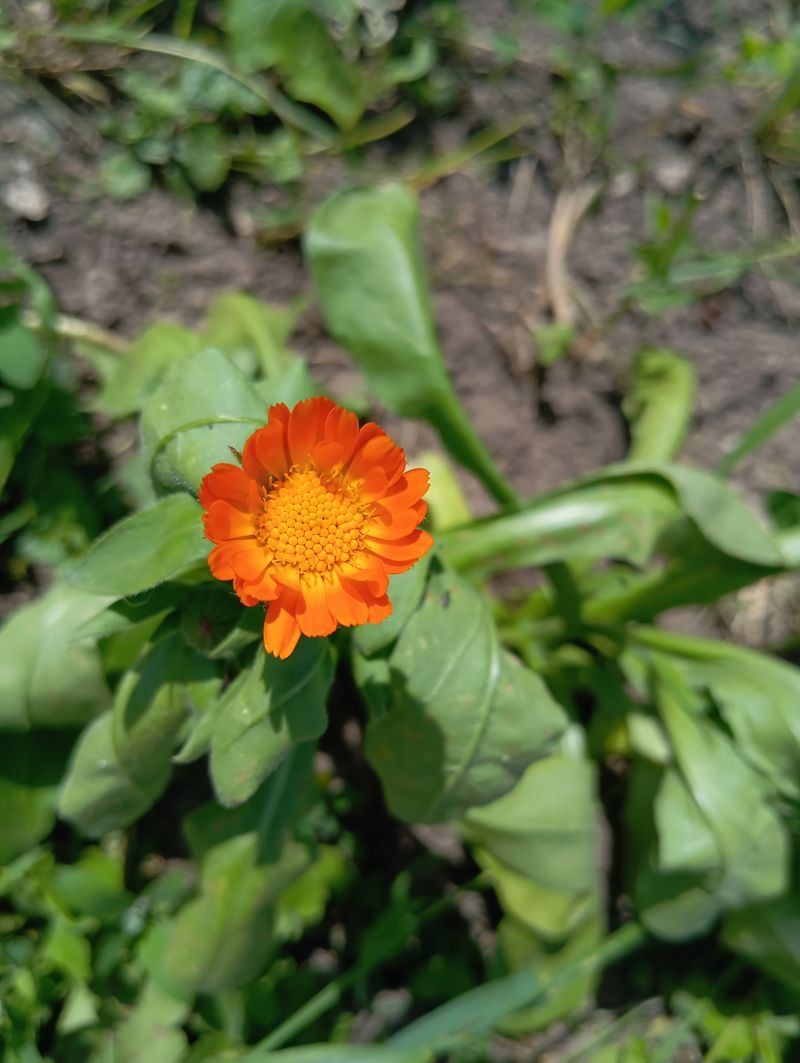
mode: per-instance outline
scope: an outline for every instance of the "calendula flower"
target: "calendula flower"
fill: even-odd
[[[426,553],[432,542],[430,534],[418,528],[428,509],[422,498],[428,487],[428,473],[422,469],[405,470],[405,453],[373,422],[360,427],[356,416],[323,396],[300,402],[291,411],[283,404],[270,406],[267,424],[250,435],[241,454],[241,465],[218,463],[203,480],[199,493],[206,535],[216,545],[209,555],[210,570],[219,580],[231,580],[238,596],[246,607],[268,602],[264,627],[265,650],[283,659],[292,654],[301,633],[307,636],[329,636],[338,627],[381,622],[393,610],[387,594],[389,575],[407,570]]]

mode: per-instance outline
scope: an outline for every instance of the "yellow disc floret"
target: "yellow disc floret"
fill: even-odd
[[[339,479],[322,475],[312,468],[299,469],[293,468],[286,477],[263,489],[264,509],[255,519],[257,537],[272,555],[273,563],[290,567],[301,573],[325,573],[338,564],[346,561],[363,548],[364,527],[371,508],[359,503]]]

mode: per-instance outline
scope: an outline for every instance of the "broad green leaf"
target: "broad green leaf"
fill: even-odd
[[[530,766],[513,789],[492,803],[469,811],[463,822],[468,836],[508,868],[545,890],[567,893],[591,893],[595,886],[594,847],[594,772],[590,762],[566,753],[539,760]]]
[[[85,731],[78,745],[60,797],[59,813],[85,833],[95,837],[130,824],[152,805],[166,787],[171,771],[171,757],[178,730],[189,711],[198,707],[208,708],[205,702],[216,695],[218,681],[213,663],[185,646],[177,632],[154,645],[134,668],[124,676],[117,689],[112,712],[103,715]]]
[[[714,891],[722,906],[735,907],[777,896],[786,888],[788,873],[788,840],[781,821],[768,803],[766,788],[755,773],[738,755],[733,745],[713,723],[697,716],[687,709],[685,686],[672,665],[658,664],[657,669],[657,699],[659,710],[671,740],[680,772],[699,810],[716,839],[723,865],[721,878]]]
[[[159,385],[146,401],[142,411],[142,445],[148,469],[155,485],[161,490],[174,490],[182,487],[196,492],[203,477],[215,463],[231,460],[231,447],[241,450],[248,436],[266,421],[266,408],[253,386],[223,353],[213,348],[204,348],[193,355],[190,362],[180,362],[166,371]]]
[[[60,905],[65,906],[70,913],[77,916],[86,916],[103,921],[116,921],[132,903],[133,897],[124,887],[124,857],[122,851],[112,856],[99,847],[91,846],[83,849],[80,858],[72,864],[58,864],[54,869],[49,887]]]
[[[363,114],[361,67],[348,61],[338,49],[321,18],[311,11],[306,11],[292,26],[276,65],[293,99],[313,104],[330,116],[342,130],[352,130]]]
[[[40,731],[35,734],[5,734],[0,745],[0,806],[4,810],[0,822],[0,865],[9,863],[19,855],[32,848],[48,835],[55,821],[55,810],[57,793],[74,737],[73,732],[51,731]]]
[[[180,493],[165,497],[154,504],[120,521],[97,539],[86,554],[70,573],[71,582],[85,591],[117,597],[135,595],[176,576],[191,565],[207,556],[210,546],[203,533],[202,510],[196,500],[187,494]]]
[[[150,167],[141,162],[130,151],[115,151],[104,159],[101,170],[103,180],[109,195],[115,198],[123,200],[133,199],[146,191],[151,182],[151,172]]]
[[[87,638],[102,639],[125,632],[144,622],[158,624],[187,596],[188,588],[174,583],[164,583],[155,588],[124,598],[117,600],[80,627],[74,634],[75,639]]]
[[[502,503],[516,500],[474,431],[453,390],[435,334],[431,302],[424,271],[418,228],[418,201],[404,186],[392,184],[374,188],[351,188],[336,193],[323,204],[312,218],[305,235],[305,250],[330,332],[353,358],[377,397],[396,414],[429,420],[452,455],[482,479],[491,493]]]
[[[229,39],[232,52],[240,69],[250,72],[268,68],[274,65],[282,55],[294,27],[300,17],[308,8],[308,0],[225,0],[223,7],[223,28]]]
[[[24,323],[22,316],[22,309],[20,305],[0,306],[0,382],[10,387],[26,390],[33,388],[40,378],[47,361],[48,354],[46,345],[29,326]]]
[[[48,394],[47,383],[43,382],[38,386],[29,390],[0,388],[0,491],[4,487],[11,471],[17,454],[25,440]]]
[[[550,981],[569,968],[573,960],[586,954],[587,950],[598,946],[602,935],[596,897],[589,914],[564,941],[557,944],[539,939],[526,926],[511,919],[503,919],[498,926],[498,938],[506,964],[511,971],[534,970],[544,982]],[[562,980],[533,1006],[523,1008],[506,1017],[498,1025],[499,1032],[509,1037],[518,1037],[550,1027],[555,1022],[574,1014],[586,1006],[598,978],[598,972],[589,966],[578,968],[571,977]]]
[[[449,530],[439,537],[445,555],[456,567],[489,573],[522,565],[545,564],[556,560],[616,558],[641,566],[659,546],[670,552],[669,532],[685,516],[702,541],[725,558],[778,572],[787,563],[775,538],[764,528],[749,507],[717,476],[700,470],[667,462],[613,465],[511,511],[478,521],[466,528]],[[677,538],[674,548],[682,555],[686,538]]]
[[[42,960],[56,968],[71,980],[87,983],[91,976],[91,953],[89,941],[73,922],[61,915],[57,915],[52,923],[44,945]]]
[[[722,939],[725,944],[773,977],[789,986],[796,992],[800,991],[800,900],[796,894],[729,913],[725,918],[722,929]]]
[[[155,802],[167,784],[170,772],[169,761],[160,765],[157,772],[152,765],[141,765],[141,773],[129,774],[118,761],[114,741],[112,712],[106,712],[91,723],[79,740],[60,794],[58,806],[59,815],[90,837],[99,837],[111,830],[119,829],[132,823]]]
[[[278,859],[286,832],[319,800],[320,790],[313,769],[313,760],[317,742],[309,741],[295,744],[285,758],[245,803],[233,808],[224,808],[214,799],[196,809],[183,820],[182,827],[194,859],[200,861],[210,848],[239,834],[255,830],[259,838],[259,855],[262,860],[271,861]]]
[[[127,351],[113,362],[113,370],[96,400],[96,407],[115,418],[127,417],[139,411],[145,398],[154,390],[166,370],[174,363],[186,360],[186,366],[190,365],[189,356],[197,352],[203,345],[202,338],[190,330],[172,324],[157,324],[144,331],[131,344]]]
[[[549,564],[556,561],[614,558],[641,565],[651,556],[664,529],[681,515],[671,490],[652,478],[643,477],[627,482],[605,482],[598,482],[567,488],[536,500],[517,510],[476,521],[464,528],[447,531],[439,538],[445,558],[458,568],[487,574],[524,566]]]
[[[631,444],[629,458],[634,461],[670,461],[679,451],[685,438],[691,414],[695,390],[695,370],[691,362],[669,350],[661,349],[645,349],[638,355],[631,389],[623,404],[624,412],[631,425]]]
[[[270,305],[243,292],[227,292],[217,298],[209,310],[204,335],[209,345],[226,351],[243,371],[259,368],[266,377],[277,377],[289,370],[298,359],[285,348],[301,307],[296,303],[290,307]],[[257,357],[250,364],[241,365],[243,357],[252,353]]]
[[[113,737],[118,765],[146,789],[157,789],[170,762],[176,737],[182,724],[190,713],[207,711],[216,699],[220,681],[215,665],[204,656],[187,646],[179,632],[175,632],[158,641],[121,680],[115,694],[113,709]]]
[[[110,696],[95,644],[90,640],[73,641],[73,632],[104,609],[108,600],[63,583],[56,583],[42,598],[18,609],[0,630],[0,729],[23,730],[39,727],[64,727],[84,724],[109,703]]]
[[[253,642],[261,639],[264,621],[264,611],[256,607],[245,608],[228,585],[215,581],[210,585],[196,589],[186,600],[180,611],[180,625],[182,634],[191,647],[212,658],[234,656]]]
[[[791,800],[800,797],[800,721],[797,710],[800,699],[800,671],[793,665],[744,648],[720,642],[642,628],[634,636],[637,642],[669,656],[670,662],[679,668],[686,682],[698,692],[708,692],[736,739],[739,755],[760,771],[767,780]]]
[[[283,940],[299,939],[306,928],[316,925],[322,918],[331,895],[347,879],[347,859],[340,849],[329,845],[322,845],[319,849],[314,862],[292,883],[282,893],[276,902],[276,936]]]
[[[220,188],[230,171],[232,143],[220,125],[213,123],[200,123],[190,126],[179,135],[175,143],[174,158],[183,167],[190,182],[197,189],[203,192],[213,192]]]
[[[177,915],[167,948],[165,962],[168,975],[187,991],[213,993],[236,987],[254,978],[269,960],[273,928],[275,898],[307,867],[308,857],[305,850],[294,846],[278,865],[258,863],[258,836],[253,832],[232,838],[209,851],[204,860],[201,875],[200,896],[186,905]]]
[[[388,803],[393,813],[410,822],[437,822],[457,817],[475,805],[486,804],[511,788],[529,764],[544,754],[566,725],[563,712],[538,677],[500,647],[495,625],[483,600],[464,579],[441,569],[430,578],[421,606],[408,619],[389,658],[388,709],[369,720],[366,738],[367,755],[381,778]]]
[[[147,980],[132,1008],[123,1021],[114,1029],[114,1063],[182,1063],[186,1058],[188,1050],[188,1040],[181,1026],[190,1011],[189,1003],[168,994],[152,980]]]
[[[686,871],[697,872],[718,870],[721,866],[722,858],[719,847],[711,830],[685,782],[673,769],[664,773],[654,805],[655,820],[658,837],[658,867],[665,871]]]
[[[294,653],[287,660],[279,660],[257,648],[253,664],[231,684],[213,714],[210,759],[211,776],[218,797],[223,805],[241,804],[252,795],[266,776],[277,767],[295,743],[319,737],[327,725],[326,701],[333,675],[333,653],[329,643],[322,639],[302,639]]]

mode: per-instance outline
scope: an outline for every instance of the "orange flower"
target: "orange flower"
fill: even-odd
[[[267,651],[283,659],[291,654],[301,636],[326,636],[338,627],[381,622],[393,610],[387,594],[389,575],[407,570],[426,553],[432,543],[431,535],[417,527],[428,509],[421,497],[428,489],[428,474],[424,469],[405,470],[405,453],[373,422],[359,428],[357,417],[323,396],[298,403],[291,412],[284,404],[271,405],[267,424],[249,436],[241,457],[242,467],[228,463],[216,464],[202,482],[198,498],[206,511],[203,518],[206,536],[216,544],[208,559],[214,577],[231,581],[242,603],[250,607],[268,601],[264,627],[264,643]]]

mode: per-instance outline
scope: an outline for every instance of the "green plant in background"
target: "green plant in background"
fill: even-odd
[[[293,0],[226,0],[219,10],[206,12],[205,5],[156,3],[95,5],[58,3],[49,17],[36,12],[9,14],[5,51],[20,70],[37,69],[47,60],[70,97],[95,105],[98,128],[107,141],[118,146],[108,152],[101,171],[109,193],[122,199],[143,193],[157,173],[173,191],[185,195],[218,191],[233,170],[293,191],[304,174],[306,157],[325,151],[341,152],[397,131],[413,120],[417,108],[447,106],[447,64],[442,62],[443,31],[455,27],[458,17],[452,0],[442,0],[417,13],[399,13],[392,4]],[[78,48],[82,56],[78,73],[73,59]],[[44,45],[49,59],[41,59]]]
[[[765,527],[719,474],[677,463],[693,396],[692,368],[673,351],[643,350],[626,408],[633,442],[630,459],[532,500],[518,499],[498,472],[459,405],[439,353],[419,245],[417,205],[405,188],[392,186],[336,193],[315,213],[304,248],[327,324],[386,408],[432,425],[452,459],[479,477],[501,506],[493,516],[471,521],[440,462],[433,494],[435,556],[392,580],[390,619],[301,644],[286,662],[264,656],[259,609],[245,609],[209,574],[196,494],[201,477],[249,436],[271,401],[295,402],[317,390],[304,361],[287,349],[296,310],[271,307],[239,293],[220,298],[200,331],[154,325],[120,355],[82,345],[100,381],[82,400],[114,424],[136,415],[142,443],[109,471],[126,489],[132,512],[106,530],[77,561],[61,556],[51,589],[13,614],[0,632],[0,787],[7,815],[0,825],[2,1035],[10,1058],[102,1059],[157,1051],[159,1060],[415,1060],[481,1058],[493,1029],[517,1037],[581,1012],[606,964],[637,947],[656,957],[645,976],[648,988],[672,996],[672,1016],[624,1046],[611,1035],[583,1059],[665,1059],[689,1038],[723,1058],[778,1057],[797,1030],[791,1016],[798,988],[796,876],[800,672],[790,663],[730,644],[671,633],[657,625],[664,610],[703,602],[798,567],[798,507],[792,495],[771,498],[775,522]],[[421,857],[401,873],[371,859],[398,824],[450,824],[472,856],[463,891],[492,891],[500,914],[496,942],[484,958],[452,919],[460,889],[443,897],[431,880],[434,857]],[[57,323],[37,279],[16,266],[8,285],[8,330],[38,352]],[[355,1007],[371,1007],[381,972],[404,960],[412,998],[361,1048],[348,1045]],[[696,989],[663,983],[658,959],[687,940],[697,943]],[[57,372],[40,353],[36,374],[23,374],[8,344],[1,365],[14,404]],[[340,731],[356,697],[364,707],[364,765],[347,769]],[[491,575],[540,568],[545,582],[502,601],[489,592]],[[727,468],[783,424],[797,405],[793,395],[734,449]],[[738,1017],[730,1028],[707,981],[733,960],[746,974],[726,987]],[[18,464],[36,437],[33,414],[24,433],[3,434]],[[324,944],[323,967],[300,962]],[[389,816],[369,795],[379,779]],[[341,928],[321,936],[332,906]],[[599,861],[597,835],[611,839]]]

